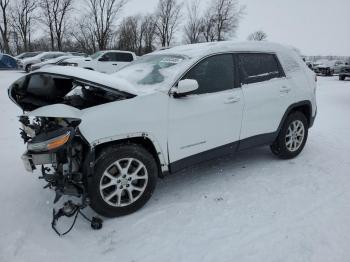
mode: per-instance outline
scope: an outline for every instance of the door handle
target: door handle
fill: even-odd
[[[119,64],[112,64],[113,66],[117,66]]]
[[[289,93],[291,90],[291,88],[286,86],[283,86],[280,88],[280,92],[283,93]]]
[[[240,97],[234,96],[230,96],[232,97],[228,97],[225,102],[225,104],[235,103],[240,101]]]

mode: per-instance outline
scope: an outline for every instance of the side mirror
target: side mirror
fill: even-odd
[[[178,82],[178,86],[174,93],[174,97],[180,97],[185,96],[185,95],[198,89],[199,86],[197,81],[193,79],[185,79]]]

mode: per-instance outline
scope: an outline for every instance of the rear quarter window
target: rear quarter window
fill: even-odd
[[[286,73],[286,74],[300,71],[302,68],[300,61],[302,59],[296,55],[298,54],[294,54],[292,51],[291,53],[287,52],[282,52],[278,55],[284,70]]]
[[[275,78],[279,78],[285,76],[282,68],[275,54],[253,53],[243,53],[238,55],[238,60],[241,82],[247,84],[266,81]]]
[[[122,62],[129,62],[133,61],[133,57],[132,54],[128,53],[117,53],[115,54],[116,56],[117,61]]]

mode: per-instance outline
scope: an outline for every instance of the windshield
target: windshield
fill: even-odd
[[[124,67],[114,75],[125,79],[135,85],[139,85],[143,86],[160,84],[163,83],[172,76],[175,75],[175,71],[172,69],[178,68],[183,61],[188,59],[187,57],[179,55],[168,55],[148,55],[144,56]]]
[[[24,58],[22,59],[26,58],[30,58],[38,55],[42,52],[33,52],[29,53],[26,53],[21,56],[21,58]]]
[[[99,51],[95,53],[90,56],[92,59],[96,59],[104,52]]]

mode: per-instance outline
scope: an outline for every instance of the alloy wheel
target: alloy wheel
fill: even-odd
[[[296,121],[291,122],[287,130],[287,133],[285,139],[286,146],[289,151],[294,152],[298,150],[301,146],[304,140],[305,134],[305,128],[303,122],[299,120],[294,120]]]
[[[114,207],[121,207],[129,205],[133,203],[139,199],[145,191],[147,185],[148,179],[148,173],[146,168],[144,164],[140,161],[134,158],[124,158],[116,161],[106,168],[101,178],[99,187],[101,196],[104,201],[108,204]]]

